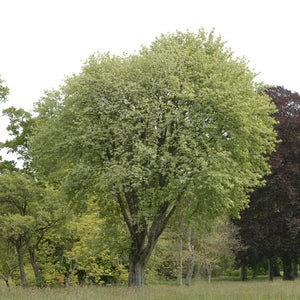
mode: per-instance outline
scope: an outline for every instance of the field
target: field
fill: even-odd
[[[273,282],[263,281],[238,282],[240,281],[216,281],[209,284],[205,282],[199,282],[190,287],[179,287],[172,285],[156,285],[146,286],[141,289],[135,289],[123,287],[72,287],[67,289],[61,288],[47,288],[43,289],[31,288],[24,289],[20,288],[13,288],[9,289],[4,287],[0,287],[0,300],[71,300],[75,299],[84,300],[91,300],[95,299],[100,300],[176,300],[204,300],[266,300],[270,299],[279,300],[296,300],[300,299],[300,281],[288,282],[284,282],[280,279]]]

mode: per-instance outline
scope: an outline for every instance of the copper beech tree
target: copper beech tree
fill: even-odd
[[[272,100],[276,104],[277,110],[275,117],[278,123],[274,126],[281,141],[277,146],[269,161],[272,173],[266,177],[266,185],[256,190],[251,196],[249,206],[246,210],[241,213],[241,219],[234,222],[239,225],[241,238],[246,250],[239,253],[239,259],[243,262],[253,267],[266,256],[269,262],[269,277],[272,281],[273,276],[274,264],[277,258],[281,258],[284,273],[282,279],[293,279],[296,274],[298,259],[300,255],[299,249],[300,237],[300,121],[300,96],[297,92],[292,92],[280,86],[266,88],[265,92]]]
[[[257,94],[258,86],[253,82],[255,75],[248,68],[244,60],[237,59],[218,37],[200,30],[197,34],[189,32],[163,35],[155,40],[149,47],[142,47],[139,52],[131,55],[113,56],[108,54],[91,56],[84,65],[80,74],[70,77],[59,91],[48,92],[36,105],[37,121],[35,134],[31,142],[31,153],[36,170],[50,182],[65,189],[72,200],[82,208],[88,197],[97,200],[102,211],[107,209],[107,213],[121,213],[130,235],[129,258],[129,286],[142,286],[144,282],[144,273],[146,265],[159,237],[174,213],[185,201],[193,204],[193,210],[217,212],[230,210],[236,212],[246,204],[248,189],[257,185],[268,170],[266,154],[273,150],[276,137],[273,129],[274,119],[270,116],[275,110],[268,97]]]

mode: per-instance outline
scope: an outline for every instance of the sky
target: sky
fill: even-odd
[[[281,85],[290,90],[300,92],[300,35],[299,0],[187,0],[181,1],[175,0],[55,0],[0,0],[0,75],[10,90],[9,100],[7,104],[0,104],[0,110],[10,105],[30,111],[43,94],[44,90],[57,88],[62,84],[65,77],[79,72],[85,60],[95,52],[103,53],[108,51],[113,54],[132,53],[139,50],[141,45],[148,45],[157,37],[163,33],[189,30],[196,32],[200,27],[210,32],[214,27],[216,35],[220,35],[238,57],[245,57],[249,62],[249,67],[259,74],[256,81],[263,81],[267,84]],[[6,127],[9,121],[0,115],[0,141],[7,139]]]

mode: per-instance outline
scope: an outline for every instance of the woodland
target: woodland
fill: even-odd
[[[46,91],[34,105],[33,113],[20,108],[10,107],[3,110],[2,114],[10,120],[7,130],[11,138],[0,143],[1,150],[14,154],[15,160],[0,159],[0,277],[7,286],[66,287],[80,285],[115,285],[142,286],[149,283],[172,281],[190,286],[193,279],[202,276],[210,282],[214,276],[232,276],[240,274],[241,281],[264,273],[271,281],[276,275],[285,280],[296,279],[298,272],[300,233],[300,95],[284,88],[255,82],[256,74],[249,69],[245,60],[237,58],[220,38],[201,30],[196,33],[189,32],[161,35],[148,47],[142,47],[137,53],[115,56],[108,53],[91,55],[84,64],[80,73],[68,77],[59,89]],[[5,78],[0,78],[0,102],[9,102],[9,90],[5,84]]]

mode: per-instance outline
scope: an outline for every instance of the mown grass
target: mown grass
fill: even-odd
[[[0,299],[11,300],[72,300],[70,299],[89,300],[99,299],[108,300],[182,300],[203,300],[266,300],[270,299],[279,300],[300,300],[300,281],[289,282],[278,280],[273,282],[263,281],[237,282],[235,281],[215,281],[209,284],[205,282],[199,282],[190,287],[179,287],[172,285],[154,285],[146,286],[140,289],[136,289],[123,287],[98,287],[94,286],[63,288],[43,288],[45,289],[31,288],[24,289],[20,288],[14,288],[8,289],[1,286],[0,293]]]

